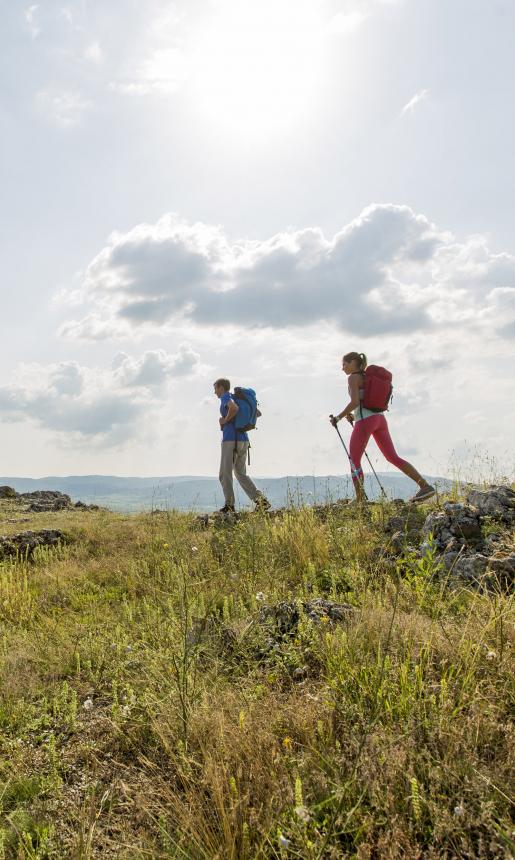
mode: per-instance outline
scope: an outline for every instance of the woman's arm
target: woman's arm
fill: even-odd
[[[349,385],[350,401],[342,412],[335,416],[338,420],[348,417],[360,404],[360,391],[359,393],[361,379],[361,375],[357,373],[351,375],[349,378]]]

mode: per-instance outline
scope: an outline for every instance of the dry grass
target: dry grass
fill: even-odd
[[[332,511],[323,523],[310,509],[288,514],[282,521],[252,516],[231,528],[197,531],[192,517],[181,515],[134,516],[81,512],[35,515],[27,522],[2,524],[2,532],[45,527],[62,528],[69,538],[64,548],[36,553],[34,562],[0,562],[0,858],[165,858],[243,860],[253,858],[509,858],[513,849],[510,791],[513,741],[509,710],[512,679],[513,614],[510,597],[445,588],[433,564],[397,563],[385,557],[381,524],[388,512],[378,508],[370,521],[344,509]],[[261,605],[321,595],[357,607],[350,625],[315,624],[302,617],[296,632],[281,636],[259,621]],[[16,508],[4,506],[5,519],[16,519]]]

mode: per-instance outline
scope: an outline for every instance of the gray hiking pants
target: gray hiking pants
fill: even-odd
[[[224,493],[225,503],[234,506],[235,500],[233,481],[233,471],[240,485],[249,498],[253,501],[259,498],[260,494],[254,483],[246,473],[247,454],[250,442],[238,441],[235,449],[235,443],[231,441],[225,441],[221,443],[221,457],[219,479]]]

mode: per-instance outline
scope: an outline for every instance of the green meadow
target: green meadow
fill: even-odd
[[[307,858],[511,858],[514,840],[510,786],[515,745],[509,705],[513,702],[513,600],[503,589],[482,593],[443,575],[436,553],[392,552],[383,528],[393,506],[377,504],[362,512],[350,506],[292,510],[274,518],[256,514],[203,529],[194,516],[182,513],[134,514],[71,511],[29,515],[8,501],[1,503],[2,535],[29,529],[59,528],[66,538],[58,547],[36,549],[33,556],[0,560],[0,858],[90,858],[228,860]],[[318,598],[352,607],[341,622],[322,612],[314,621],[302,607]],[[430,504],[416,511],[420,522],[434,506]]]

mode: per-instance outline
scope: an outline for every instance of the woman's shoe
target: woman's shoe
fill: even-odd
[[[435,495],[436,491],[434,487],[428,484],[424,484],[418,491],[409,501],[411,503],[417,503],[428,499]]]

